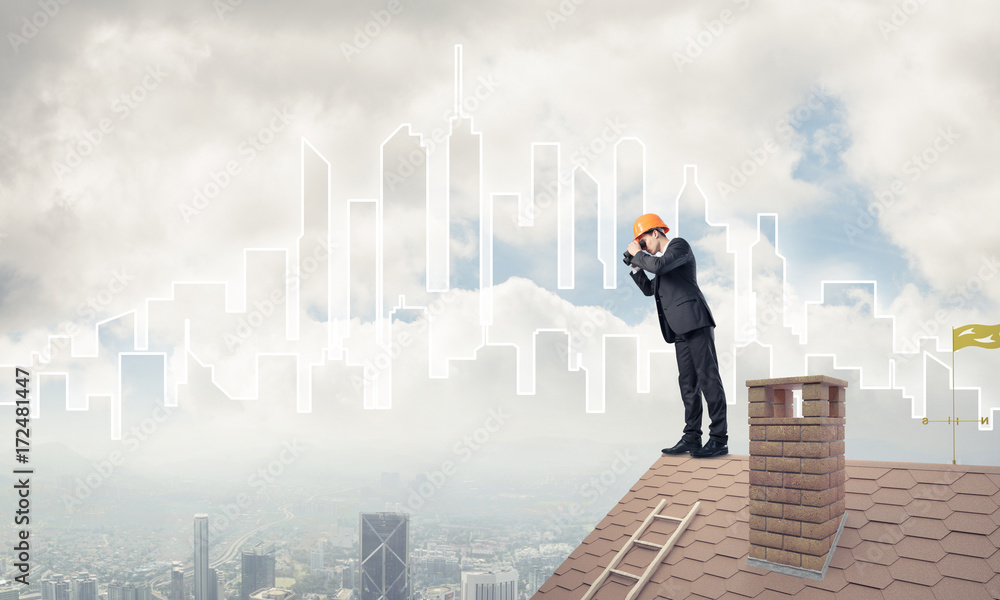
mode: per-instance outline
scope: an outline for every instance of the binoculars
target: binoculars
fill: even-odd
[[[631,260],[633,255],[626,250],[623,254],[623,261],[625,265],[631,266]],[[646,245],[644,240],[640,240],[639,243],[641,249],[646,251]]]

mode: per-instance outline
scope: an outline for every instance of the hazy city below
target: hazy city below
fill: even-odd
[[[96,582],[96,600],[143,600],[143,590],[158,600],[176,600],[171,589],[171,571],[184,570],[184,600],[197,600],[193,590],[194,514],[209,515],[209,563],[218,581],[218,593],[208,600],[239,600],[241,596],[241,551],[261,542],[273,547],[275,586],[296,592],[296,599],[359,598],[359,522],[361,513],[391,512],[409,515],[408,530],[410,589],[413,598],[459,598],[463,573],[517,571],[517,598],[529,598],[656,458],[642,461],[625,451],[604,470],[582,475],[563,470],[543,472],[525,464],[522,476],[487,468],[442,463],[441,468],[412,472],[381,471],[365,475],[337,475],[333,468],[322,475],[292,469],[292,446],[283,465],[281,454],[255,472],[256,478],[232,477],[219,476],[216,481],[146,476],[121,470],[102,480],[100,461],[91,463],[90,475],[39,476],[35,479],[30,586],[14,585],[21,598],[52,600],[87,600],[81,576]],[[2,562],[8,580],[17,575],[13,558]],[[67,448],[49,447],[48,453],[71,453]],[[14,534],[8,524],[4,538],[12,541]],[[58,593],[60,584],[69,591],[65,598]],[[122,585],[135,596],[122,595]]]

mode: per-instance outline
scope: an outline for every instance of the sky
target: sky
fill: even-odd
[[[74,337],[50,364],[36,358],[37,372],[69,372],[69,396],[52,379],[34,413],[44,430],[39,444],[59,442],[83,468],[119,449],[143,473],[218,474],[205,456],[244,464],[243,473],[280,452],[283,444],[302,443],[308,457],[296,463],[304,475],[349,467],[360,472],[398,471],[406,476],[438,470],[445,461],[537,479],[557,468],[586,474],[619,466],[625,450],[639,457],[622,478],[638,474],[680,436],[683,419],[671,347],[661,340],[651,299],[640,296],[618,260],[641,211],[656,212],[693,245],[713,315],[730,405],[731,451],[747,454],[744,380],[825,371],[849,380],[847,458],[947,462],[952,458],[947,426],[919,424],[951,413],[949,330],[963,324],[1000,322],[996,226],[1000,175],[992,164],[1000,137],[1000,44],[995,3],[741,1],[665,5],[653,1],[458,2],[391,0],[388,3],[12,0],[0,6],[0,362],[12,391],[12,366],[30,364],[52,336]],[[245,270],[246,249],[297,248],[304,190],[317,165],[329,165],[329,201],[353,220],[339,223],[328,263],[336,294],[349,294],[349,332],[312,373],[311,412],[305,412],[294,391],[296,354],[317,340],[304,333],[300,345],[287,339],[281,303],[235,345],[227,342],[252,313],[252,285],[268,279]],[[1000,464],[992,422],[1000,405],[999,353],[972,347],[956,354],[959,417],[992,423],[961,436],[959,463]],[[379,349],[375,319],[378,273],[389,288],[408,290],[390,339],[401,347],[392,359],[392,395],[366,404],[364,364],[394,352],[391,343]],[[491,321],[484,325],[479,256],[479,202],[493,207]],[[382,195],[402,172],[399,207],[380,236],[372,238]],[[124,358],[121,397],[115,400],[120,352],[135,352],[134,329],[147,321],[150,352],[154,347],[164,356]],[[574,207],[576,248],[560,257],[560,204]],[[324,311],[302,312],[301,323],[324,341]],[[448,291],[428,273],[421,251],[442,269],[449,256]],[[461,120],[454,120],[457,47],[461,47]],[[261,253],[260,263],[280,280],[284,255]],[[463,137],[449,155],[447,137],[453,130],[480,134],[480,147]],[[554,199],[541,197],[539,181],[560,181]],[[147,315],[148,299],[174,298]],[[425,154],[406,159],[416,135]],[[155,435],[135,436],[153,418]]]

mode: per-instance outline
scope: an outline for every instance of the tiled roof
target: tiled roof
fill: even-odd
[[[665,497],[668,503],[660,513],[682,519],[696,501],[702,503],[698,513],[636,600],[660,598],[762,598],[935,599],[1000,599],[1000,467],[846,461],[846,504],[848,517],[823,582],[746,566],[749,549],[749,457],[731,456],[708,459],[663,455],[651,467],[533,596],[533,600],[580,600],[649,513]],[[625,600],[633,581],[612,574],[595,595],[593,600]],[[656,552],[636,547],[627,554],[620,569],[641,576]],[[641,539],[663,544],[676,526],[672,522],[656,520]]]

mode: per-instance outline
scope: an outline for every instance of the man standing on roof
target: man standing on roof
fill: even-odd
[[[719,372],[714,336],[715,322],[707,302],[697,283],[695,257],[689,244],[682,238],[667,239],[666,233],[670,230],[658,215],[645,213],[634,222],[634,238],[625,251],[625,262],[632,267],[632,278],[646,296],[654,296],[662,334],[666,342],[674,344],[679,374],[678,380],[685,411],[685,426],[681,440],[673,446],[662,450],[664,454],[682,454],[690,451],[691,456],[702,458],[728,454],[727,409],[724,390]],[[707,405],[710,419],[709,440],[703,447],[701,443],[702,433],[702,393]],[[656,275],[650,280],[643,270]]]

